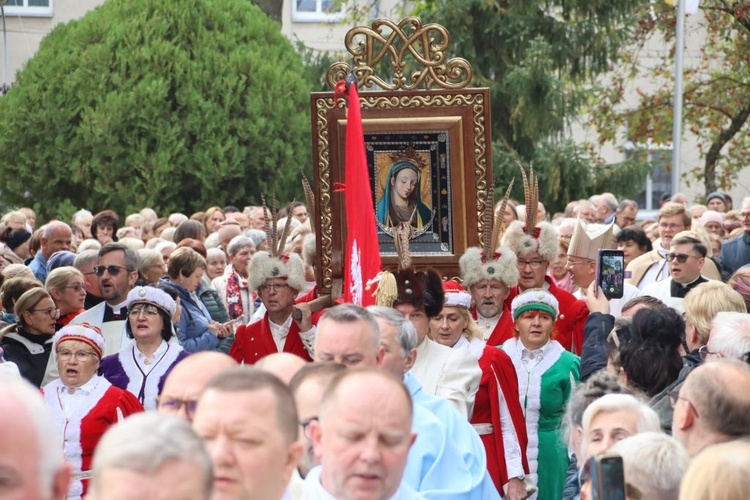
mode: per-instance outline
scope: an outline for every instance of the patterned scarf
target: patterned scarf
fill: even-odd
[[[247,279],[241,277],[231,266],[229,275],[227,279],[226,292],[228,311],[230,319],[235,319],[244,315],[241,293],[241,288],[247,288],[248,284]]]

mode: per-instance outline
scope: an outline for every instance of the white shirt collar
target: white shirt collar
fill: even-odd
[[[269,326],[273,335],[274,339],[279,340],[284,340],[288,335],[291,324],[293,320],[291,314],[282,325],[278,325],[269,319]]]
[[[61,384],[58,390],[61,394],[71,394],[76,395],[80,394],[88,396],[97,386],[101,378],[95,374],[90,380],[78,388],[74,388],[71,393],[70,389],[63,384]]]
[[[521,355],[521,360],[538,360],[545,355],[551,346],[551,342],[549,341],[543,346],[537,349],[531,350],[525,347],[523,343],[519,340],[517,344],[517,348]]]
[[[136,343],[133,344],[135,356],[139,364],[144,364],[146,359],[149,358],[153,359],[157,358],[163,354],[167,350],[168,346],[166,342],[163,339],[161,343],[157,349],[151,356],[147,356],[141,352],[138,348]]]

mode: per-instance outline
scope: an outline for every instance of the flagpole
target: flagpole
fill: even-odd
[[[686,0],[678,0],[677,16],[676,21],[676,34],[675,41],[676,45],[675,56],[675,81],[673,115],[672,154],[672,195],[676,194],[679,190],[681,169],[681,145],[682,123],[683,91],[683,71],[685,24],[686,9],[685,8]]]

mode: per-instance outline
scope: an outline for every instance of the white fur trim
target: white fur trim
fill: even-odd
[[[269,252],[263,252],[257,252],[250,261],[249,266],[249,276],[248,283],[253,292],[257,292],[260,286],[264,285],[267,279],[280,278],[286,278],[288,285],[298,292],[304,288],[305,282],[304,264],[299,256],[295,253],[281,256],[281,258],[272,256]]]
[[[468,309],[471,307],[471,295],[466,292],[458,292],[446,291],[445,298],[444,307],[462,307]]]
[[[144,369],[147,378],[144,393],[143,407],[146,411],[155,410],[157,406],[156,401],[158,394],[158,385],[161,378],[164,374],[174,363],[177,357],[183,350],[179,345],[170,345],[163,341],[162,345],[154,356],[154,363],[159,362],[154,366]],[[137,365],[135,358],[138,356],[136,345],[134,344],[120,351],[118,358],[123,370],[128,377],[128,383],[126,390],[131,393],[137,398],[143,381],[143,376]],[[166,354],[162,349],[163,346],[167,349]],[[164,358],[160,359],[163,354]]]
[[[482,250],[477,247],[471,247],[462,255],[459,261],[460,270],[463,284],[467,288],[483,280],[499,280],[507,286],[511,287],[517,284],[519,277],[519,272],[517,266],[517,255],[507,246],[501,246],[496,250],[500,257],[488,259],[483,263]]]
[[[559,359],[563,351],[562,345],[555,341],[550,341],[542,349],[543,356],[542,360],[529,374],[522,362],[521,355],[524,346],[516,337],[505,342],[503,349],[510,357],[517,372],[519,385],[519,398],[521,407],[524,411],[528,436],[527,457],[531,479],[535,485],[538,484],[538,469],[539,447],[538,429],[541,405],[541,383],[542,377]],[[523,404],[526,398],[526,405]]]
[[[97,346],[98,348],[100,358],[104,350],[104,339],[101,333],[98,332],[86,324],[69,324],[58,331],[53,338],[53,350],[57,351],[59,343],[68,340],[79,340],[86,339],[93,344],[92,347]]]
[[[153,305],[167,312],[170,318],[176,313],[176,302],[164,291],[151,286],[137,286],[128,293],[127,300],[127,307],[137,303],[145,303]]]
[[[546,222],[539,222],[536,227],[540,229],[540,233],[538,238],[534,238],[524,232],[524,224],[520,221],[513,221],[508,228],[505,233],[502,240],[502,245],[506,245],[517,255],[521,255],[533,252],[538,252],[543,260],[550,262],[556,260],[558,243],[557,240],[557,231],[554,226]]]
[[[555,296],[545,289],[529,289],[518,295],[514,298],[511,304],[511,314],[515,319],[516,312],[519,308],[527,304],[535,303],[547,305],[555,310],[555,320],[559,314],[559,303]]]
[[[60,379],[54,381],[44,387],[44,398],[48,408],[50,408],[56,428],[63,437],[64,443],[63,448],[65,461],[71,465],[73,473],[81,471],[82,465],[81,424],[83,420],[99,402],[111,385],[107,380],[99,376],[94,376],[95,385],[88,395],[76,395],[76,400],[72,407],[72,412],[68,418],[60,404],[59,392],[65,389]],[[68,490],[68,498],[80,498],[83,492],[83,483],[79,480],[71,479]]]

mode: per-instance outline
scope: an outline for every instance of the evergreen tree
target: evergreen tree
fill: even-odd
[[[211,205],[235,204],[240,206],[259,203],[259,194],[275,191],[280,200],[290,199],[300,190],[298,180],[300,168],[310,171],[309,90],[301,58],[276,25],[257,6],[245,0],[109,0],[80,19],[58,26],[44,39],[37,53],[17,75],[16,83],[0,102],[0,174],[4,178],[3,193],[6,203],[32,205],[43,217],[66,216],[82,206],[95,212],[108,207],[122,214],[150,205],[161,212],[202,210]]]

